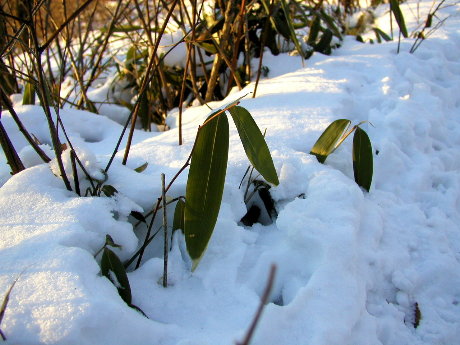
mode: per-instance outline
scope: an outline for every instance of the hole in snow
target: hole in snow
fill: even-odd
[[[278,215],[275,205],[275,203],[269,191],[271,187],[266,182],[258,180],[253,180],[250,186],[245,193],[245,201],[247,209],[247,213],[241,218],[240,223],[245,226],[251,226],[257,223],[264,225],[271,225]]]

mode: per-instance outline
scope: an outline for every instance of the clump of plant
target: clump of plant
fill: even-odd
[[[366,132],[359,127],[362,123],[360,123],[350,128],[351,121],[347,119],[339,119],[331,123],[321,135],[312,148],[310,154],[314,154],[320,163],[324,163],[328,156],[338,148],[350,134],[354,132],[352,157],[353,163],[354,179],[357,184],[368,192],[371,186],[373,173],[373,154],[371,142]]]
[[[229,126],[226,111],[230,114],[236,126],[246,154],[252,165],[268,183],[275,185],[280,184],[269,149],[261,132],[253,118],[245,108],[238,106],[239,100],[222,109],[210,115],[198,129],[193,148],[186,162],[166,187],[164,174],[162,174],[162,192],[151,215],[150,223],[142,246],[124,265],[110,247],[120,247],[107,235],[105,244],[95,256],[103,251],[101,262],[101,273],[109,279],[117,288],[120,296],[128,305],[142,312],[139,308],[132,304],[131,290],[126,272],[127,268],[137,259],[136,269],[139,267],[145,250],[160,230],[151,235],[155,216],[159,210],[163,208],[164,254],[163,286],[167,288],[167,264],[170,247],[168,239],[166,209],[167,204],[177,200],[172,230],[180,229],[184,232],[187,251],[192,261],[192,272],[197,267],[206,249],[215,227],[221,204],[228,160],[229,140]],[[166,195],[176,178],[190,165],[185,198],[181,197],[168,201]],[[132,212],[131,215],[140,222],[147,224],[146,218],[140,212]],[[135,171],[142,171],[143,165]]]
[[[106,235],[105,245],[94,255],[97,256],[102,252],[101,263],[101,274],[111,281],[112,283],[117,289],[120,296],[127,305],[140,312],[146,317],[145,313],[138,307],[132,304],[132,294],[130,285],[125,268],[124,268],[123,264],[113,250],[108,247],[117,248],[121,248],[121,246],[115,243],[110,235]]]
[[[398,0],[389,0],[390,14],[391,33],[387,34],[379,28],[375,27],[371,28],[375,35],[375,40],[379,43],[391,41],[394,39],[393,26],[393,20],[395,21],[399,30],[398,37],[398,45],[397,52],[399,53],[400,49],[401,37],[407,38],[411,37],[415,39],[409,51],[410,53],[414,53],[423,42],[438,29],[443,25],[450,15],[443,17],[439,16],[439,11],[442,9],[453,5],[453,3],[449,3],[445,0],[433,1],[431,7],[421,25],[411,33],[410,35],[406,25],[404,15],[400,7]],[[348,31],[348,33],[356,34],[358,40],[364,42],[361,34],[368,30],[364,16],[358,22],[356,29],[355,27],[356,32]],[[417,20],[421,19],[418,6],[417,8]],[[369,43],[374,43],[374,39],[369,39]],[[373,22],[369,20],[367,24],[371,24]]]
[[[438,29],[441,27],[450,16],[451,15],[442,18],[438,15],[438,11],[453,4],[446,3],[446,0],[441,0],[435,7],[435,2],[433,2],[432,6],[423,23],[422,27],[414,32],[412,36],[416,38],[410,50],[410,53],[414,53],[423,42]]]
[[[192,270],[196,268],[207,246],[217,220],[217,216],[219,212],[225,178],[228,154],[229,137],[227,116],[218,113],[211,115],[199,129],[192,155],[189,174],[187,184],[184,214],[184,228],[187,250],[193,262]],[[269,184],[278,185],[279,181],[268,147],[260,130],[251,115],[245,108],[235,105],[227,109],[232,117],[237,129],[246,154],[251,163]]]
[[[184,232],[187,251],[192,261],[192,271],[196,268],[202,257],[215,227],[223,193],[228,158],[229,142],[229,127],[226,112],[230,114],[236,126],[247,157],[254,167],[268,183],[275,185],[279,184],[278,178],[269,149],[261,132],[251,115],[245,108],[238,106],[239,100],[221,110],[214,112],[207,119],[198,129],[193,148],[186,162],[165,188],[162,194],[166,195],[175,179],[190,165],[186,188],[185,201],[179,199],[175,211],[173,229],[181,228]],[[154,219],[165,197],[160,196],[154,209],[143,244],[130,260],[125,263],[125,267],[129,266],[137,259],[136,269],[140,264],[144,251],[156,234],[151,235]]]

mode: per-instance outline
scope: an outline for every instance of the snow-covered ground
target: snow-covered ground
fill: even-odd
[[[248,95],[240,104],[249,110],[265,134],[281,183],[270,190],[279,215],[272,225],[240,226],[239,221],[246,212],[243,189],[238,188],[248,163],[235,126],[230,125],[230,152],[223,201],[215,230],[201,263],[192,274],[185,252],[183,235],[176,231],[169,259],[169,287],[163,288],[160,283],[163,272],[162,239],[151,245],[140,269],[128,273],[134,303],[148,315],[148,319],[124,303],[113,284],[100,274],[99,257],[93,258],[109,233],[122,248],[118,253],[123,260],[131,257],[144,230],[134,230],[128,219],[131,210],[149,212],[161,193],[160,173],[165,173],[168,182],[188,158],[197,129],[209,113],[207,106],[192,108],[184,113],[184,146],[178,146],[174,113],[168,120],[172,129],[166,132],[137,132],[127,166],[121,165],[122,149],[111,168],[107,182],[120,192],[114,197],[80,197],[66,190],[49,165],[40,164],[6,112],[2,113],[2,122],[27,166],[32,166],[11,178],[2,153],[0,200],[0,298],[17,277],[1,327],[10,344],[82,344],[229,345],[242,340],[258,306],[271,264],[276,264],[277,272],[273,289],[252,343],[256,345],[442,345],[460,345],[460,5],[455,5],[440,12],[452,16],[413,54],[409,54],[413,39],[403,40],[397,55],[397,42],[362,44],[349,37],[331,56],[316,54],[303,67],[299,57],[284,55],[264,58],[271,75],[260,83],[255,100]],[[354,124],[364,121],[375,151],[373,184],[368,194],[353,182],[350,138],[322,165],[308,151],[328,124],[338,118],[349,118]],[[67,109],[60,114],[75,146],[94,174],[106,165],[122,127],[103,116]],[[44,145],[51,143],[40,106],[16,106],[25,125]],[[168,193],[171,198],[185,194],[187,172],[181,175]],[[416,2],[403,7],[409,26],[415,29]],[[211,103],[214,109],[253,90],[253,83],[221,103]],[[388,32],[389,19],[381,18],[377,25]],[[148,161],[147,170],[137,174],[133,169]],[[420,3],[420,12],[426,14],[431,3]],[[420,310],[419,326],[414,328],[416,309]],[[171,219],[175,205],[169,205],[168,212]]]

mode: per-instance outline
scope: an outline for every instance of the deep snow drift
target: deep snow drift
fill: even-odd
[[[358,43],[349,37],[332,56],[315,55],[302,67],[299,57],[282,55],[264,60],[272,73],[259,86],[256,99],[245,97],[240,104],[249,110],[262,130],[267,129],[266,137],[281,183],[270,190],[279,214],[273,225],[244,227],[237,224],[247,210],[243,200],[244,189],[237,189],[248,164],[236,130],[231,124],[229,162],[223,200],[215,231],[199,267],[191,274],[181,234],[176,231],[169,259],[170,286],[165,289],[159,284],[162,276],[161,237],[150,247],[140,269],[129,273],[134,303],[148,315],[149,320],[123,303],[114,286],[100,274],[99,261],[92,256],[103,246],[106,233],[123,246],[118,255],[126,260],[136,249],[143,230],[134,231],[128,217],[131,210],[149,211],[161,192],[160,173],[171,179],[189,156],[197,128],[210,112],[206,107],[190,108],[184,115],[184,146],[178,146],[174,113],[170,118],[171,131],[151,133],[137,131],[127,166],[121,165],[122,150],[118,155],[106,181],[120,192],[114,197],[79,197],[67,191],[48,165],[40,163],[17,131],[9,113],[2,113],[2,121],[29,169],[10,178],[3,156],[0,195],[0,286],[2,295],[18,275],[1,327],[10,344],[111,344],[230,345],[242,339],[258,305],[271,263],[278,265],[275,284],[254,339],[254,345],[373,345],[460,344],[460,6],[456,5],[441,12],[453,16],[413,54],[408,53],[413,41],[404,39],[397,55],[397,41],[374,45]],[[355,124],[363,121],[374,148],[374,180],[369,194],[360,189],[353,180],[350,138],[322,165],[308,152],[327,124],[339,118],[348,118]],[[105,166],[122,127],[103,116],[67,109],[61,115],[73,142],[95,175]],[[45,145],[49,141],[42,111],[38,106],[16,107],[26,126]],[[185,194],[187,172],[181,175],[168,194],[173,198]],[[253,83],[221,103],[210,104],[214,109],[253,90]],[[422,316],[418,327],[414,328],[416,304]],[[145,162],[150,163],[143,173],[133,171]],[[421,10],[427,13],[430,3],[421,3]],[[377,26],[387,31],[385,18]],[[406,19],[413,13],[405,6]],[[172,218],[173,204],[167,210]]]

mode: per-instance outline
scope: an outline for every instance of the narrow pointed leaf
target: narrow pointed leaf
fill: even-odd
[[[310,154],[315,155],[320,163],[324,163],[329,154],[335,149],[337,143],[349,125],[351,121],[346,119],[339,119],[331,123],[321,135],[312,148]]]
[[[191,161],[186,190],[186,199],[184,215],[184,228],[187,250],[193,262],[192,271],[196,268],[202,256],[205,251],[215,226],[220,207],[223,192],[228,158],[229,138],[229,130],[227,116],[223,114],[213,119],[200,129],[196,141]]]
[[[132,298],[130,286],[128,278],[124,267],[122,263],[116,254],[105,246],[101,261],[101,271],[102,275],[108,278],[116,287],[121,298],[129,305],[131,305]]]
[[[400,8],[399,4],[399,0],[390,0],[390,8],[394,16],[402,34],[406,39],[408,36],[407,28],[406,27],[404,17]]]
[[[141,98],[140,102],[138,115],[141,121],[142,127],[145,130],[150,130],[150,123],[151,125],[150,116],[150,107],[146,92],[144,94],[140,96]]]
[[[131,46],[126,55],[125,65],[128,70],[131,71],[133,70],[133,66],[136,62],[137,51],[137,47],[134,45],[132,46]]]
[[[138,167],[134,169],[136,172],[140,173],[144,171],[148,166],[148,162],[145,163]]]
[[[146,224],[147,224],[147,222],[143,214],[137,211],[131,211],[130,215],[137,220]]]
[[[26,83],[24,90],[23,101],[23,105],[34,105],[35,103],[35,89],[32,83],[28,82],[29,83]]]
[[[335,25],[334,19],[323,10],[322,9],[319,13],[319,15],[328,28],[331,30],[334,35],[340,39],[342,39],[342,36],[339,29],[338,29],[336,23]]]
[[[290,15],[290,11],[288,6],[286,2],[286,0],[281,0],[281,2],[283,10],[286,20],[288,28],[290,33],[291,39],[294,43],[299,54],[305,59],[305,55],[300,43],[296,35],[295,30],[293,26],[293,21]]]
[[[310,25],[310,30],[309,35],[307,40],[307,44],[311,45],[309,46],[314,46],[316,42],[319,32],[321,26],[320,25],[320,17],[317,15],[316,15]]]
[[[112,237],[108,234],[106,234],[106,239],[105,246],[110,246],[116,248],[122,248],[122,246],[118,244],[115,243]]]
[[[117,193],[118,192],[117,189],[110,185],[104,185],[101,190],[107,197],[111,197]]]
[[[373,174],[373,155],[372,146],[369,138],[366,132],[357,126],[354,136],[353,143],[353,163],[354,175],[356,183],[367,191],[369,192],[371,186]]]
[[[385,33],[385,32],[380,29],[376,27],[374,27],[373,30],[374,31],[379,42],[380,44],[380,38],[383,38],[386,42],[391,41],[391,37]]]
[[[185,202],[181,199],[179,199],[176,205],[175,209],[173,222],[173,226],[172,230],[174,231],[180,229],[184,232],[184,220]]]
[[[269,149],[263,136],[259,128],[250,113],[244,108],[239,106],[235,106],[229,110],[237,129],[246,154],[249,160],[256,170],[263,176],[266,181],[275,185],[279,184],[278,178]]]
[[[95,105],[91,100],[88,99],[86,100],[87,110],[95,114],[98,114],[98,111]]]

